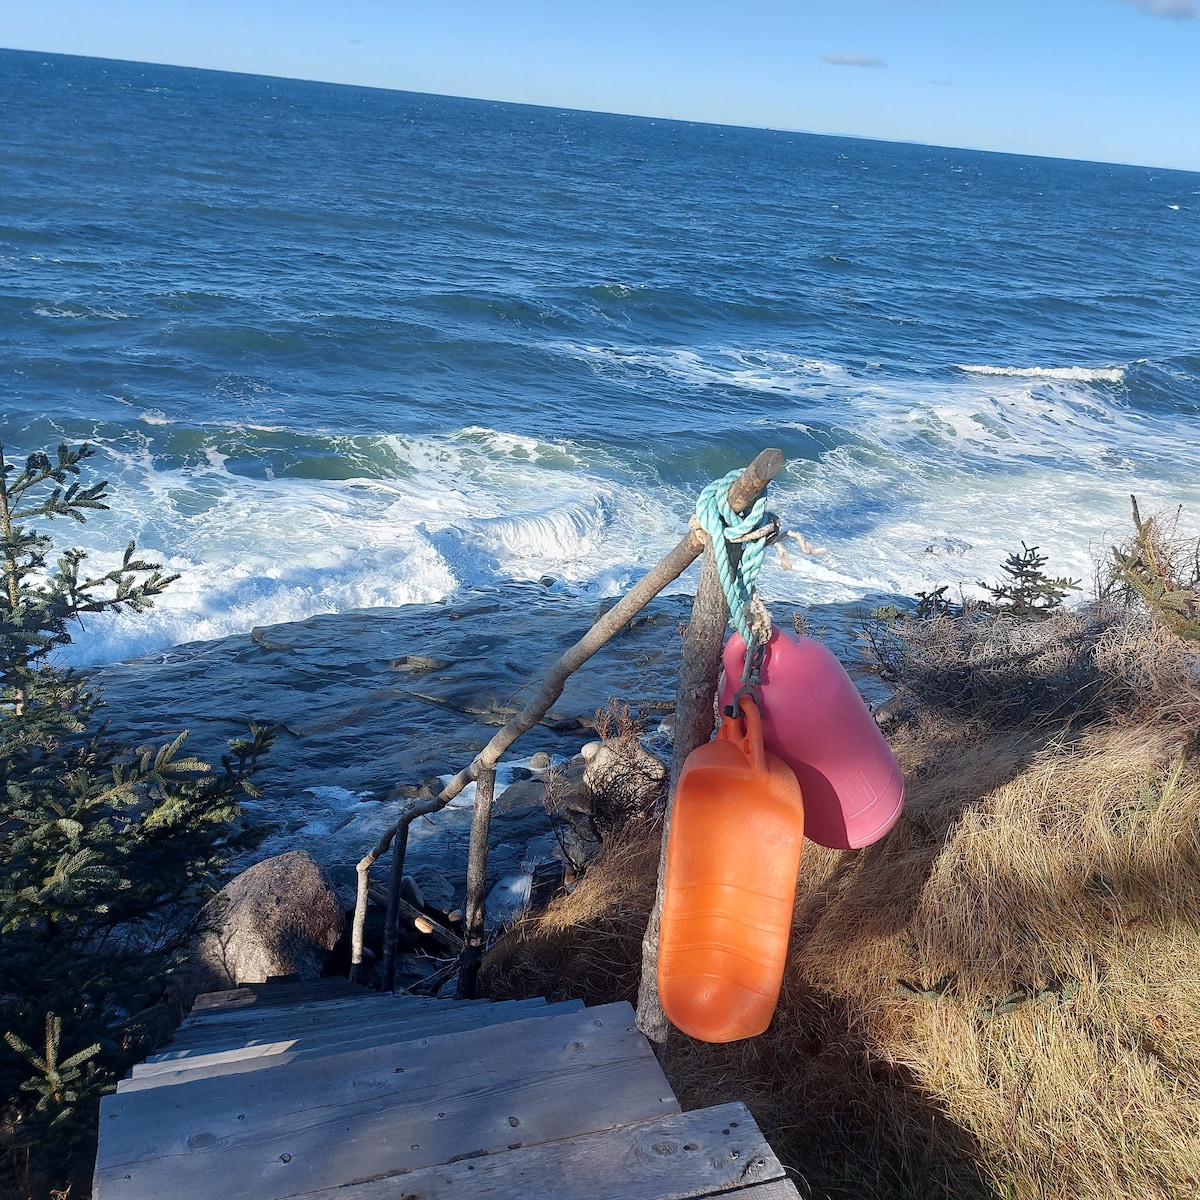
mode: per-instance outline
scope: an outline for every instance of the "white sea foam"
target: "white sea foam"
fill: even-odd
[[[872,436],[889,449],[921,460],[974,459],[978,465],[1057,464],[1067,469],[1084,462],[1105,473],[1148,470],[1157,475],[1178,435],[1124,403],[1123,397],[1098,394],[1090,382],[1071,375],[981,373],[964,375],[952,384],[917,382],[864,383],[856,392],[838,401],[861,415]]]
[[[107,567],[117,561],[111,549],[135,538],[140,550],[182,575],[147,615],[94,617],[67,656],[76,663],[110,661],[330,611],[434,602],[463,587],[551,576],[560,587],[598,597],[620,593],[683,536],[695,494],[562,438],[544,440],[475,425],[441,437],[356,439],[356,453],[390,475],[339,480],[251,477],[246,459],[231,460],[236,439],[195,452],[186,465],[158,456],[154,426],[115,443],[99,442],[102,471],[115,481],[113,510],[66,534],[91,552],[88,566]],[[818,559],[793,553],[794,570],[783,572],[770,554],[760,583],[766,598],[800,606],[922,591],[946,583],[970,593],[1024,540],[1048,552],[1052,572],[1090,581],[1094,557],[1128,528],[1128,494],[1135,491],[1146,510],[1178,504],[1200,511],[1185,429],[1141,415],[1080,377],[967,372],[944,378],[890,379],[814,368],[809,374],[811,392],[756,420],[763,446],[774,444],[780,428],[810,429],[817,423],[842,441],[808,459],[795,458],[772,487],[771,506],[787,523],[829,551]],[[695,575],[685,575],[671,590],[691,591]]]
[[[1023,367],[956,364],[957,369],[969,374],[1039,379],[1047,379],[1087,383],[1123,383],[1125,379],[1125,368],[1117,366],[1093,367],[1072,366],[1068,367]]]
[[[114,321],[131,318],[133,314],[115,309],[65,303],[60,303],[50,307],[36,306],[33,311],[36,315],[57,320],[107,320]]]
[[[89,617],[86,632],[62,657],[79,665],[155,653],[177,643],[241,634],[256,625],[303,619],[316,613],[437,601],[463,586],[550,576],[572,587],[599,591],[620,588],[637,570],[643,536],[659,523],[637,488],[613,489],[577,469],[570,449],[474,428],[443,440],[386,439],[408,477],[338,480],[251,477],[231,472],[229,455],[212,447],[185,467],[160,465],[151,432],[113,444],[98,442],[114,482],[111,511],[70,535],[89,552],[88,568],[108,569],[118,561],[112,548],[136,539],[141,554],[182,575],[147,614]]]
[[[756,392],[794,395],[808,392],[814,380],[845,377],[845,369],[835,364],[801,355],[774,350],[715,348],[701,350],[678,347],[657,348],[564,344],[559,348],[571,356],[583,358],[599,374],[638,372],[657,374],[693,385],[730,387]]]

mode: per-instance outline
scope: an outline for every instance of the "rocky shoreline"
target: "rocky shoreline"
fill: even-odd
[[[212,642],[178,647],[153,659],[109,665],[95,673],[105,698],[111,734],[128,744],[159,743],[188,728],[188,751],[217,765],[229,738],[242,735],[250,721],[278,727],[278,741],[254,778],[263,795],[244,804],[247,818],[269,830],[256,852],[232,865],[239,870],[290,851],[306,851],[327,875],[348,912],[353,906],[356,864],[414,798],[435,794],[525,702],[546,669],[585,632],[608,604],[589,603],[534,583],[466,593],[439,604],[322,615]],[[490,922],[506,920],[526,901],[536,865],[564,858],[564,823],[556,829],[539,776],[548,764],[582,774],[581,748],[595,738],[596,714],[616,697],[641,720],[650,751],[668,760],[682,629],[690,616],[690,596],[659,596],[574,676],[542,723],[526,735],[499,769],[488,876]],[[412,825],[405,866],[427,906],[446,914],[462,907],[474,785],[441,812]],[[853,656],[846,612],[823,612],[842,657]]]

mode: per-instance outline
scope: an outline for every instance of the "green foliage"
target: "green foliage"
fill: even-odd
[[[950,600],[946,595],[950,585],[942,585],[932,591],[917,591],[915,598],[917,603],[914,609],[898,606],[893,603],[871,610],[870,617],[875,621],[891,622],[912,616],[923,621],[938,616],[958,616],[962,611],[963,605]]]
[[[1180,511],[1171,519],[1153,516],[1143,520],[1135,497],[1131,497],[1134,535],[1124,547],[1113,547],[1113,578],[1110,586],[1122,589],[1139,600],[1160,620],[1183,639],[1200,641],[1200,541],[1178,537],[1177,530]]]
[[[233,741],[219,771],[184,752],[186,732],[161,747],[126,748],[111,740],[101,719],[103,701],[84,677],[51,661],[54,649],[69,643],[84,614],[146,610],[174,578],[127,548],[117,568],[89,573],[84,552],[68,548],[50,565],[51,538],[27,523],[66,517],[78,521],[106,508],[107,483],[82,486],[80,465],[93,451],[60,447],[55,462],[43,453],[31,455],[18,472],[0,450],[0,786],[5,798],[0,820],[0,1111],[0,1150],[26,1147],[44,1170],[60,1170],[80,1136],[95,1135],[95,1102],[117,1073],[142,1054],[161,1026],[163,982],[177,962],[192,917],[229,858],[253,836],[239,823],[239,795],[253,790],[248,777],[273,740],[274,730],[252,725],[249,737]],[[60,1039],[85,1049],[60,1058]],[[44,1057],[29,1047],[44,1041]]]
[[[34,1068],[35,1074],[22,1084],[22,1090],[33,1094],[36,1098],[33,1110],[36,1115],[48,1115],[50,1127],[68,1125],[74,1112],[74,1106],[82,1094],[90,1090],[97,1069],[92,1061],[100,1052],[100,1044],[96,1043],[63,1059],[60,1058],[61,1020],[55,1013],[47,1013],[45,1020],[45,1053],[42,1057],[12,1032],[5,1033],[5,1042]]]
[[[1000,568],[1008,577],[990,585],[980,581],[980,585],[988,590],[993,598],[988,607],[994,611],[1017,617],[1037,617],[1046,615],[1060,608],[1068,592],[1078,589],[1079,581],[1063,577],[1051,578],[1043,569],[1048,560],[1047,556],[1038,553],[1039,546],[1030,547],[1022,540],[1022,552],[1010,554]]]

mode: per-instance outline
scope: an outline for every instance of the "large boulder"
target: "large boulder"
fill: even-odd
[[[311,855],[304,851],[293,851],[262,861],[238,875],[207,905],[202,915],[202,928],[192,946],[191,957],[198,990],[230,988],[243,983],[263,982],[274,976],[292,976],[302,979],[318,979],[344,928],[344,913],[332,885]]]

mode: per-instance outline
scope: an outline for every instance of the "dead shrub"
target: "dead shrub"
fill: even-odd
[[[1136,497],[1131,497],[1134,533],[1123,545],[1112,548],[1112,559],[1103,584],[1104,594],[1117,596],[1127,604],[1140,604],[1178,636],[1190,641],[1200,641],[1200,538],[1180,534],[1181,507],[1172,514],[1161,513],[1142,519]]]

